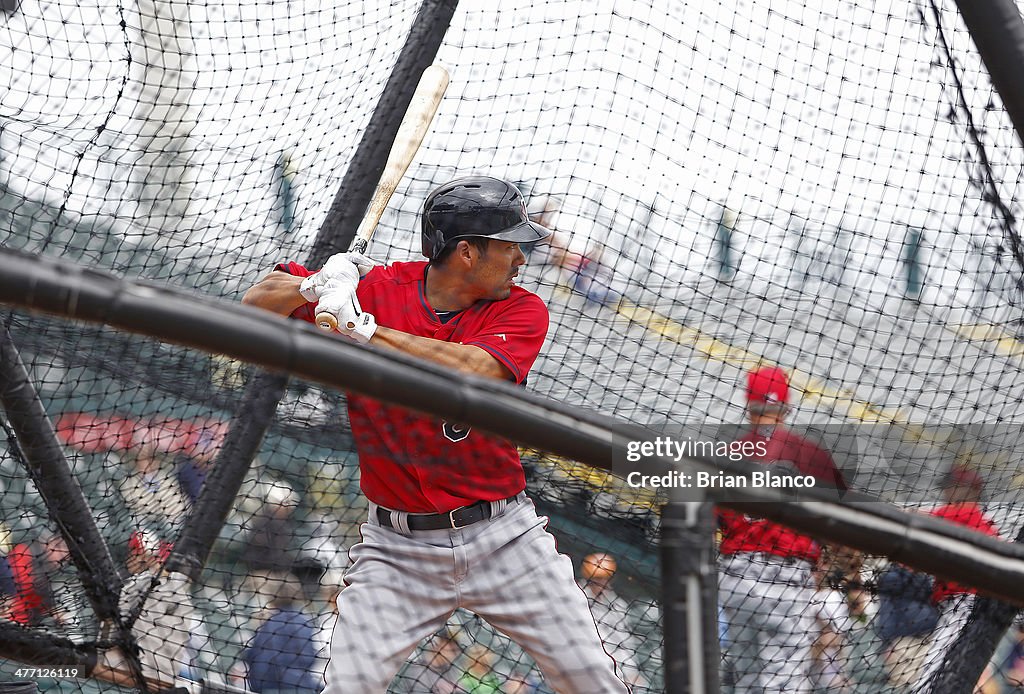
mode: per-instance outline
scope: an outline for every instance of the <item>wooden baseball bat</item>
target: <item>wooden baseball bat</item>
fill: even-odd
[[[446,69],[438,65],[432,65],[424,71],[398,130],[380,179],[349,250],[363,254],[389,201],[416,154],[424,137],[432,122],[449,82],[449,75]],[[316,314],[317,327],[330,331],[337,328],[337,319],[327,311]]]

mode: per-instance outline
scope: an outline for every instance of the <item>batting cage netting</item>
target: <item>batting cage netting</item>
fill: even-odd
[[[613,2],[285,2],[146,0],[126,3],[0,2],[0,243],[3,247],[234,303],[282,262],[314,270],[349,244],[418,76],[432,62],[448,67],[452,80],[432,126],[375,232],[368,254],[381,263],[421,262],[420,210],[430,190],[458,176],[487,175],[515,183],[533,220],[554,231],[546,242],[528,246],[515,282],[544,300],[551,322],[530,356],[520,360],[512,330],[481,338],[484,351],[529,393],[647,428],[657,456],[679,462],[736,452],[813,485],[857,492],[977,531],[961,545],[986,547],[982,534],[1013,540],[1021,530],[1024,246],[1019,239],[1021,143],[953,2]],[[0,653],[3,673],[54,690],[165,689],[179,679],[205,681],[217,691],[316,692],[323,687],[333,625],[362,522],[376,517],[371,533],[416,537],[401,514],[379,514],[359,486],[378,499],[428,498],[416,513],[445,512],[475,483],[496,527],[531,512],[491,453],[469,458],[453,492],[451,448],[484,432],[358,401],[350,419],[346,393],[298,378],[286,379],[235,359],[99,325],[7,308],[0,351],[5,398],[0,463]],[[668,691],[661,549],[665,489],[630,466],[653,452],[638,440],[603,470],[542,450],[520,449],[528,495],[571,564],[525,568],[543,557],[517,539],[492,555],[468,555],[467,592],[453,614],[394,539],[402,603],[377,605],[348,639],[383,644],[416,636],[388,692],[552,693],[552,671],[588,661],[572,600],[588,608],[617,673],[636,693]],[[1024,635],[1013,608],[883,555],[811,538],[780,523],[704,504],[688,552],[711,551],[719,573],[700,593],[713,633],[694,652],[710,653],[715,684],[724,692],[967,692],[1001,693],[1024,687]],[[422,292],[401,305],[457,342],[471,310],[445,323]],[[712,490],[726,507],[730,484],[772,485],[723,470],[679,485]],[[399,265],[408,282],[427,284],[420,266]],[[413,406],[415,383],[388,396]],[[250,318],[221,303],[224,324]],[[195,330],[185,316],[175,328],[183,343]]]

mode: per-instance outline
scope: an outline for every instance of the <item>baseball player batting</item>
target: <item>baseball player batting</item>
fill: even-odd
[[[584,594],[575,582],[571,560],[557,552],[555,543],[525,492],[525,476],[516,448],[508,441],[352,394],[348,403],[352,431],[359,455],[362,489],[369,502],[369,517],[361,529],[362,541],[351,548],[352,565],[338,600],[339,618],[333,634],[324,694],[383,693],[417,644],[441,628],[458,607],[473,611],[520,644],[537,661],[548,683],[561,694],[627,693],[602,645]],[[524,383],[547,334],[548,312],[540,298],[514,283],[525,258],[518,244],[543,240],[551,231],[529,220],[521,193],[513,184],[487,176],[453,180],[429,193],[421,212],[422,250],[428,261],[378,266],[352,252],[335,255],[316,273],[295,263],[283,263],[246,293],[243,302],[312,322],[318,313],[336,316],[339,332],[355,341],[424,358],[456,371]]]
[[[731,658],[736,673],[735,694],[810,694],[814,621],[810,608],[813,589],[811,572],[822,551],[817,541],[777,524],[721,508],[717,514],[721,531],[719,581],[720,602],[728,622]],[[792,473],[814,476],[820,486],[845,490],[848,485],[828,452],[784,427],[783,422],[790,409],[788,376],[779,368],[761,367],[748,374],[746,394],[749,431],[739,439],[763,445],[764,455],[752,458],[758,463],[788,467]]]

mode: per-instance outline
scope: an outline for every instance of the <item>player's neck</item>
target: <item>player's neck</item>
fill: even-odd
[[[769,428],[773,429],[782,427],[783,421],[783,417],[776,414],[756,414],[750,413],[749,418],[752,428],[756,429],[765,428]]]
[[[472,288],[466,286],[461,277],[453,273],[445,271],[445,268],[432,265],[427,268],[425,283],[425,293],[427,301],[434,310],[443,312],[464,310],[476,303],[479,299]]]

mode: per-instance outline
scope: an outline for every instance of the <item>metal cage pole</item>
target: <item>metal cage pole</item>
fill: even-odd
[[[677,493],[662,510],[661,562],[663,603],[665,687],[666,694],[717,694],[719,687],[720,652],[718,637],[717,598],[717,573],[714,548],[714,506],[704,500],[704,494],[700,493],[699,500],[692,500],[692,493],[685,500]]]

